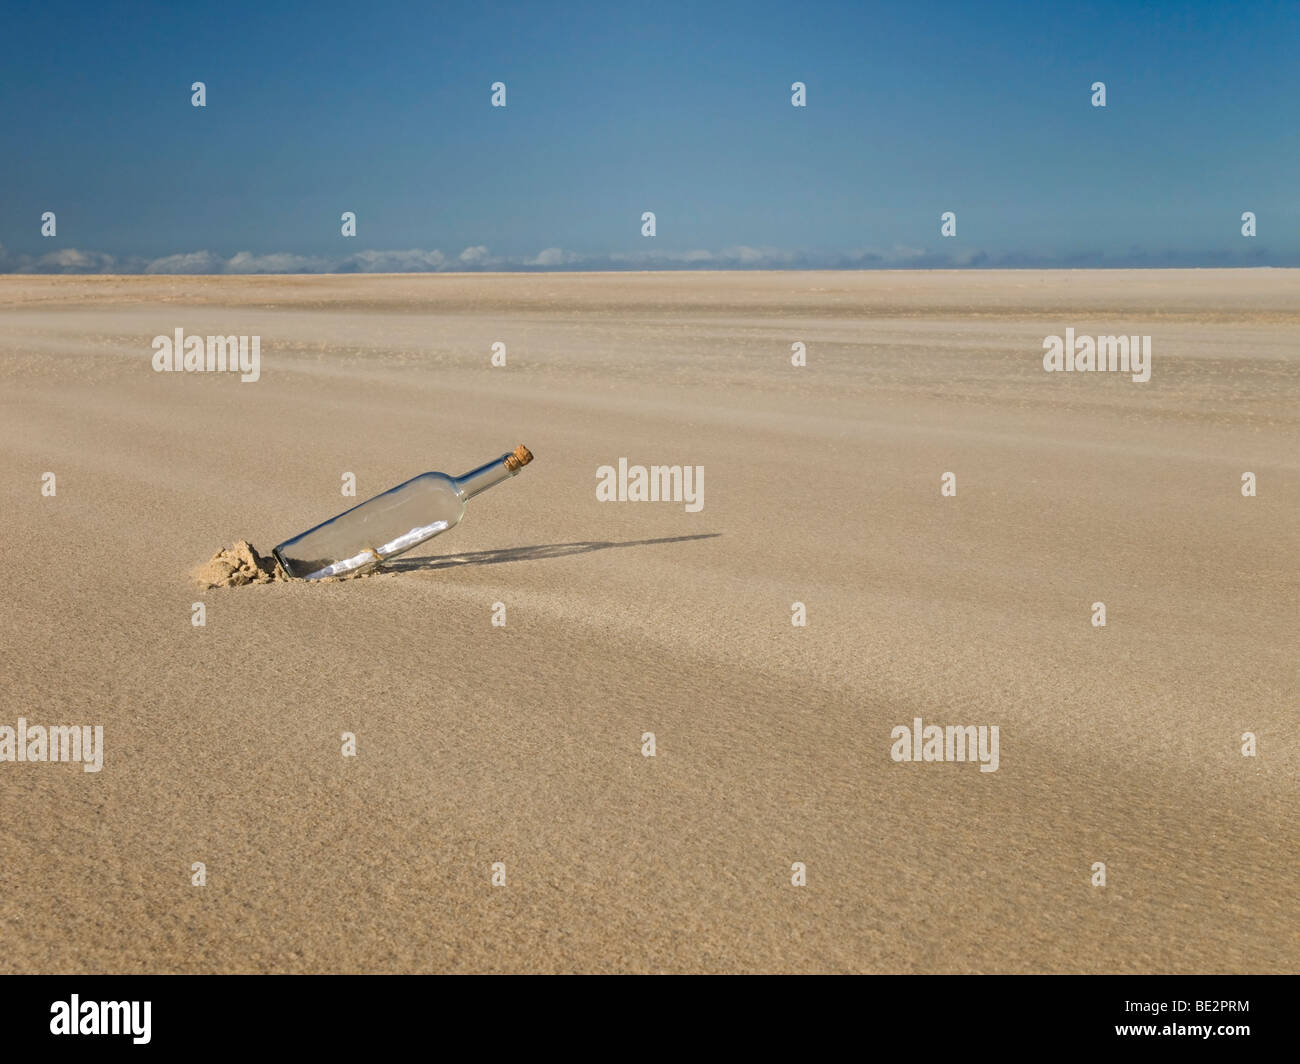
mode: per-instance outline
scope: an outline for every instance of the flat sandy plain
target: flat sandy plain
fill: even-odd
[[[1275,972],[1299,969],[1300,271],[1235,271],[728,273],[573,275],[3,278],[0,282],[0,479],[3,483],[5,582],[0,611],[0,724],[102,724],[104,768],[0,762],[0,971],[514,971]],[[246,537],[263,550],[342,508],[341,473],[355,472],[361,499],[429,468],[460,473],[523,442],[537,457],[517,478],[472,501],[463,524],[372,579],[197,591],[187,574],[220,547]],[[151,338],[174,331],[261,335],[261,379],[153,372]],[[1043,337],[1065,331],[1152,335],[1152,379],[1042,371]],[[705,466],[705,505],[597,502],[596,468],[618,461]],[[1000,765],[893,762],[891,730],[913,721],[1000,726]],[[488,364],[494,341],[507,343],[507,367]],[[1242,472],[1257,474],[1258,497],[1242,498]],[[358,757],[341,757],[342,732],[356,733]],[[940,497],[942,473],[956,473],[957,497]],[[806,603],[807,628],[791,625],[792,602]],[[793,342],[807,344],[807,367],[790,365]],[[1107,627],[1092,627],[1093,602],[1106,602]],[[507,886],[491,886],[492,863],[506,863]],[[206,603],[206,628],[190,624],[193,602]],[[194,861],[206,863],[207,886],[190,885]]]

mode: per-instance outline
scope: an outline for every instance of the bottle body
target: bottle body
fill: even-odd
[[[479,492],[516,474],[532,456],[522,447],[456,479],[440,472],[423,473],[334,517],[276,546],[272,552],[287,576],[310,580],[359,575],[370,570],[382,562],[405,552],[458,524],[464,515],[466,502]],[[528,459],[519,458],[520,450]]]

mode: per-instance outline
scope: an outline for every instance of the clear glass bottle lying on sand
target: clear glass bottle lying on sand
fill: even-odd
[[[517,474],[534,457],[522,444],[513,451],[457,478],[436,471],[422,474],[360,504],[276,546],[272,552],[286,575],[307,580],[359,575],[457,525],[464,515],[466,501],[488,488]]]

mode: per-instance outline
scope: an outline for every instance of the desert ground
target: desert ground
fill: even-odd
[[[0,972],[1279,972],[1300,970],[1300,672],[1300,270],[802,272],[271,277],[6,277],[0,280],[0,467],[6,531],[0,617],[0,725],[103,725],[103,768],[0,760]],[[368,578],[199,589],[190,573],[218,549],[246,538],[262,550],[421,471],[464,472],[523,443],[537,456],[518,476],[471,501],[462,524]],[[1152,336],[1152,377],[1043,371],[1043,338],[1065,332]],[[260,335],[260,378],[153,370],[153,337],[184,333]],[[598,501],[596,469],[619,462],[704,466],[704,504]],[[894,761],[892,731],[919,718],[926,724],[999,726],[999,764]]]

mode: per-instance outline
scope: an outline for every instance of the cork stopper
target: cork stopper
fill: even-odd
[[[515,472],[533,460],[533,456],[526,446],[519,444],[514,450],[505,460],[506,467],[512,472]]]

